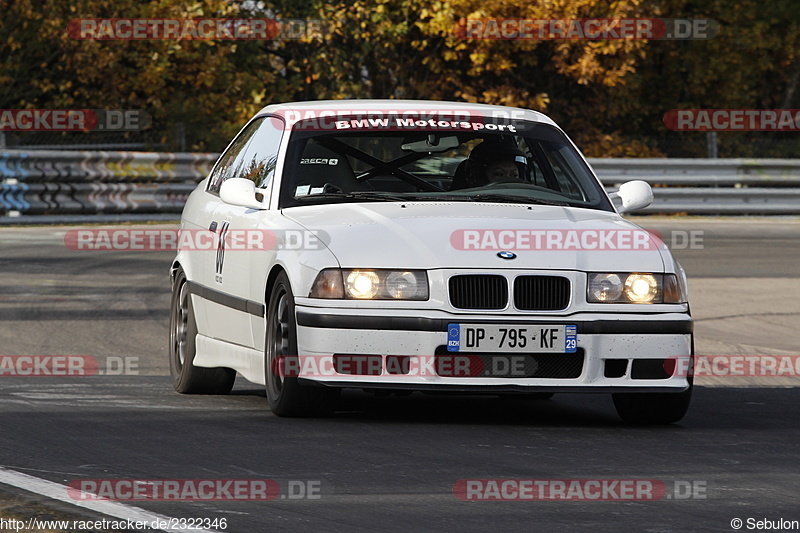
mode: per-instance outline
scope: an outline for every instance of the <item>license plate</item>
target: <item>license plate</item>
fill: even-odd
[[[518,326],[487,324],[458,324],[454,323],[448,325],[448,342],[447,347],[449,352],[479,352],[546,353],[550,352],[565,353],[575,353],[577,348],[577,327],[573,325],[524,325]]]

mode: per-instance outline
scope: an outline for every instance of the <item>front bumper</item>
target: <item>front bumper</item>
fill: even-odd
[[[692,356],[692,319],[687,313],[625,314],[579,313],[568,316],[541,316],[454,315],[439,311],[393,312],[377,309],[344,309],[320,308],[296,305],[299,363],[297,376],[305,380],[331,386],[346,387],[485,392],[682,392],[688,388],[687,372]],[[447,354],[447,324],[455,323],[496,324],[508,325],[577,325],[578,357],[574,354]],[[450,361],[460,355],[501,372],[488,371],[479,375],[449,371],[446,363],[441,368],[442,358]],[[371,356],[368,371],[354,373],[337,373],[336,357],[353,359],[360,355]],[[505,371],[515,360],[529,370],[524,372]],[[398,356],[412,369],[398,371]]]

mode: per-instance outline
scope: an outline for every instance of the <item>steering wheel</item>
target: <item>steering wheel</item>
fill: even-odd
[[[342,193],[343,191],[339,186],[326,182],[323,186],[323,192],[326,193]]]
[[[532,184],[526,181],[519,179],[506,179],[487,183],[482,187],[489,188],[510,188],[515,187],[532,188],[537,187]]]

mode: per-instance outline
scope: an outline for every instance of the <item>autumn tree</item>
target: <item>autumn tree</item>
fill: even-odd
[[[661,119],[666,111],[677,108],[721,108],[798,107],[797,87],[800,74],[798,51],[800,5],[794,0],[709,0],[699,3],[688,0],[353,0],[196,0],[190,3],[171,0],[0,0],[0,57],[0,107],[143,109],[153,116],[157,143],[174,150],[169,132],[183,123],[191,150],[220,150],[236,130],[261,106],[280,101],[354,98],[396,98],[452,100],[526,107],[550,114],[589,155],[598,156],[649,156],[669,153],[661,141],[666,134],[683,140],[694,134],[668,134]],[[307,19],[322,21],[322,31],[268,40],[186,40],[98,41],[72,39],[65,29],[70,20],[83,17],[198,18],[274,17],[280,20]],[[714,39],[678,41],[659,40],[465,39],[463,24],[470,19],[518,19],[647,18],[711,18],[719,22],[722,30]],[[760,143],[772,137],[760,134]]]
[[[0,108],[142,109],[151,115],[162,142],[169,142],[172,128],[179,123],[192,133],[193,142],[186,148],[196,150],[221,148],[220,139],[230,138],[252,112],[254,104],[266,87],[276,83],[275,73],[261,67],[256,56],[248,52],[249,42],[202,40],[78,40],[68,35],[67,26],[71,20],[81,18],[153,18],[234,17],[238,11],[224,0],[204,0],[188,4],[159,0],[144,3],[134,0],[1,0],[3,23],[0,29],[0,52],[4,59],[0,74]]]

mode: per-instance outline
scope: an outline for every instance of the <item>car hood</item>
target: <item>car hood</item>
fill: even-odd
[[[638,226],[611,212],[558,206],[459,202],[371,202],[330,204],[287,208],[282,211],[285,216],[318,235],[336,257],[342,267],[427,269],[446,268],[488,268],[663,272],[666,259],[669,255],[660,240],[653,238]],[[515,259],[505,259],[498,256],[498,252],[513,252]]]

